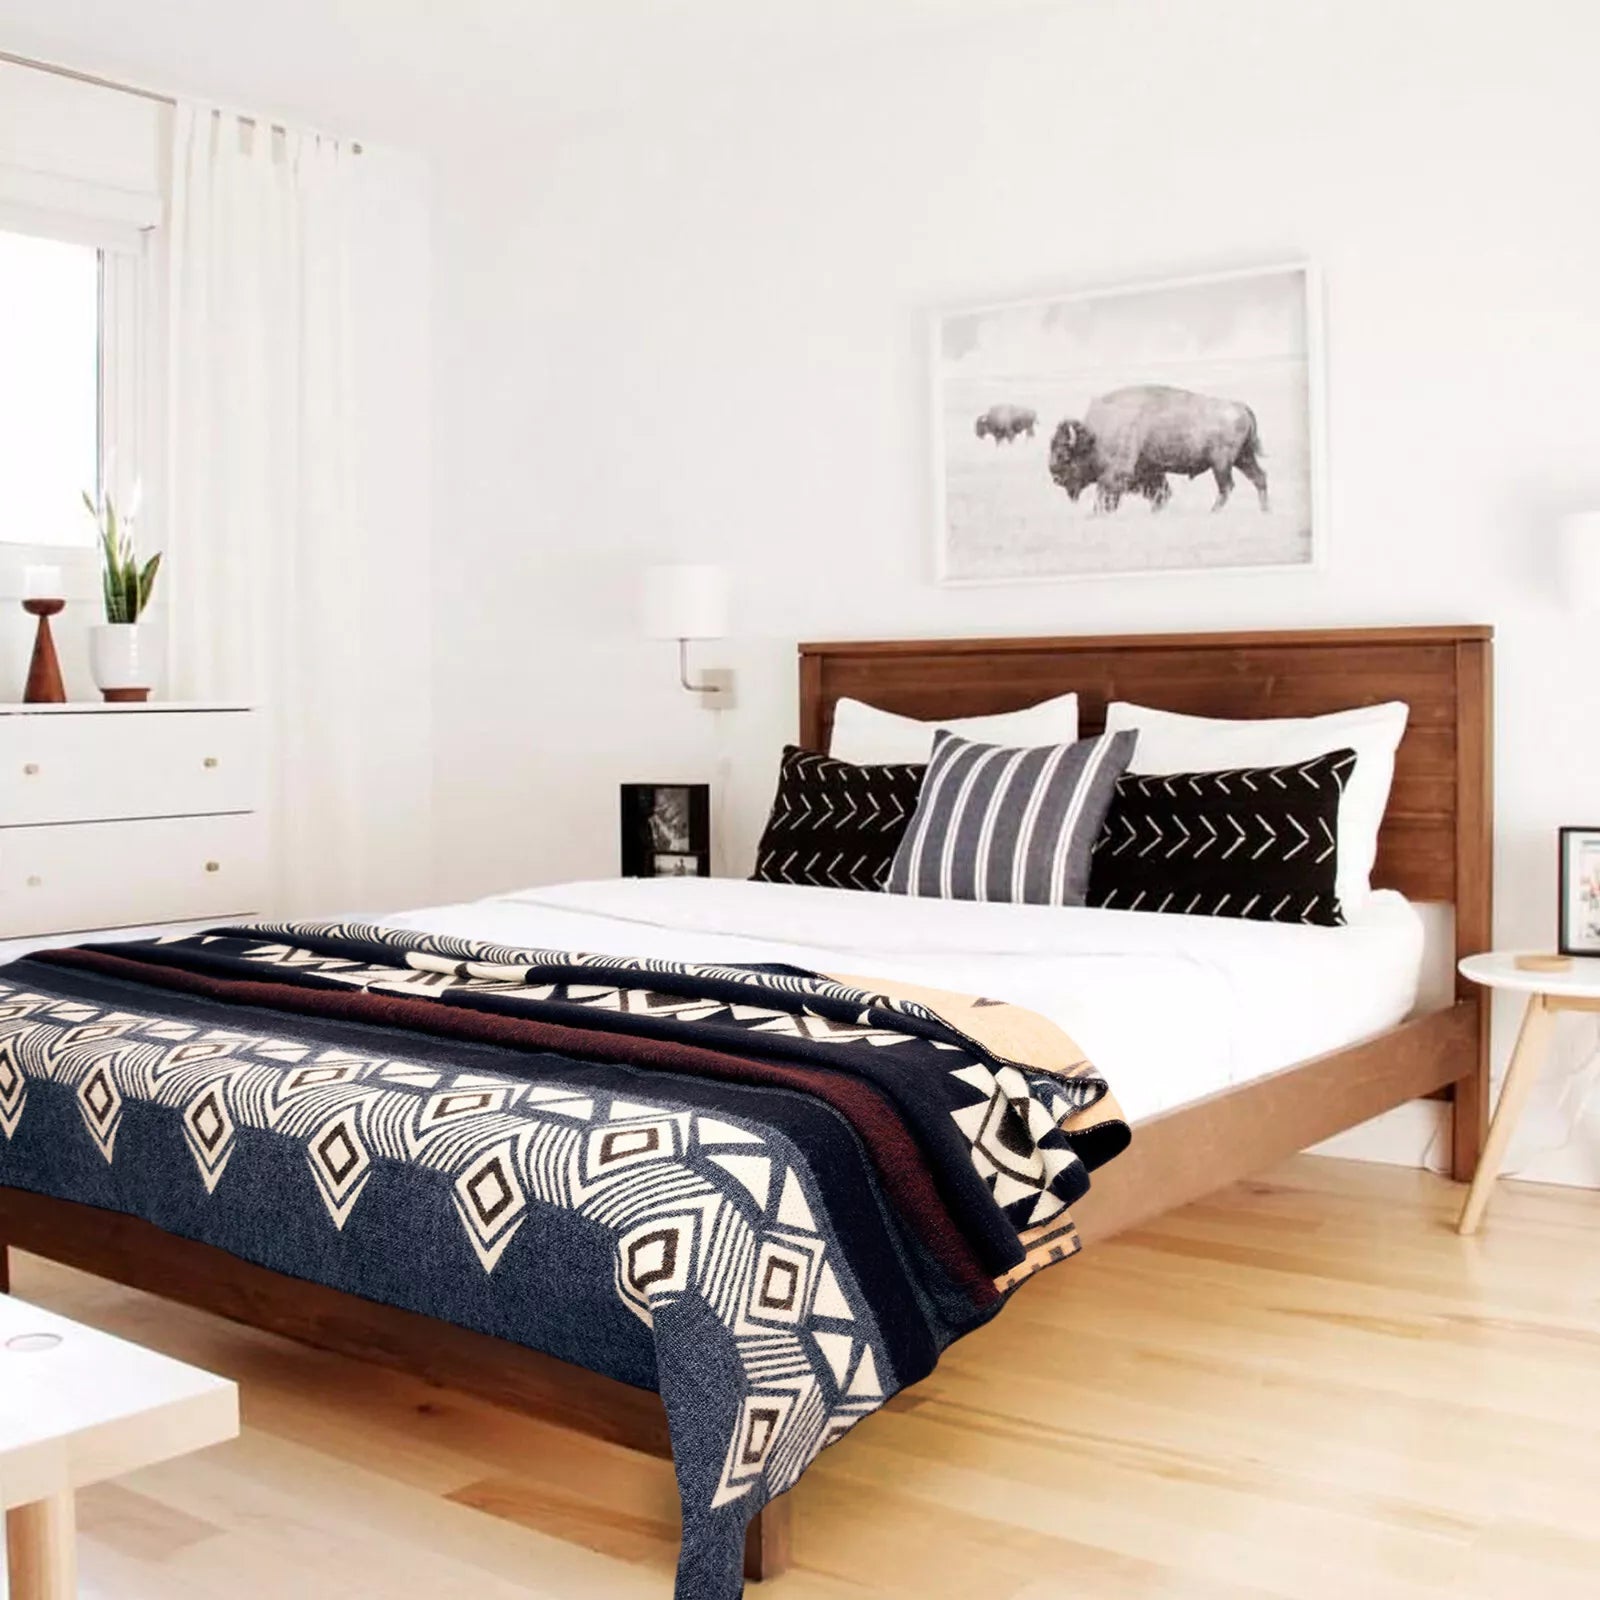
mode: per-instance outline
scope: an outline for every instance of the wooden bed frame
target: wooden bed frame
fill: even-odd
[[[1107,701],[1120,699],[1187,713],[1233,718],[1308,716],[1399,699],[1411,706],[1380,841],[1373,884],[1400,890],[1413,901],[1454,903],[1456,958],[1490,947],[1492,910],[1492,629],[1479,626],[1281,632],[830,643],[801,646],[801,744],[826,751],[835,702],[844,695],[921,719],[995,714],[1076,690],[1083,735],[1101,730]],[[1455,1003],[1363,1042],[1139,1123],[1132,1143],[1073,1214],[1090,1242],[1175,1208],[1411,1099],[1444,1093],[1453,1101],[1452,1176],[1470,1180],[1486,1130],[1488,1095],[1488,992],[1457,978]]]
[[[844,694],[923,719],[1008,711],[1069,690],[1078,691],[1083,731],[1096,731],[1111,697],[1221,717],[1308,715],[1402,698],[1412,708],[1380,844],[1376,881],[1418,900],[1454,902],[1457,955],[1489,947],[1491,917],[1491,630],[1484,627],[1037,639],[852,642],[800,646],[801,739],[807,747],[825,751],[835,701]],[[659,1398],[517,1345],[260,1268],[133,1218],[0,1187],[0,1290],[7,1286],[7,1245],[304,1342],[395,1368],[653,1455],[671,1455]],[[1076,1216],[1086,1236],[1101,1238],[1259,1171],[1314,1142],[1416,1097],[1445,1093],[1453,1101],[1452,1171],[1469,1178],[1484,1137],[1487,1107],[1487,993],[1459,983],[1455,1003],[1366,1041],[1140,1123],[1131,1149],[1105,1172]],[[788,1564],[791,1495],[774,1500],[750,1525],[745,1564],[749,1578],[771,1577]]]

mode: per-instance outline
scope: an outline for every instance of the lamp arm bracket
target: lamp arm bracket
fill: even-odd
[[[688,640],[680,638],[678,642],[678,651],[680,684],[683,689],[696,693],[717,693],[722,686],[711,682],[691,682],[688,673]]]

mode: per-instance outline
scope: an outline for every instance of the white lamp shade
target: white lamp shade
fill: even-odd
[[[646,567],[642,577],[642,612],[645,636],[656,639],[714,639],[726,636],[728,607],[728,573],[721,566],[698,564],[675,564]]]
[[[1586,512],[1566,516],[1560,524],[1561,580],[1564,595],[1570,608],[1585,613],[1600,613],[1600,512]]]

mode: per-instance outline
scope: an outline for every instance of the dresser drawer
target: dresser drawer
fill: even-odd
[[[247,814],[0,829],[0,938],[239,915],[259,909],[263,898],[264,824],[258,816]]]
[[[171,817],[253,809],[259,802],[253,715],[247,711],[141,712],[0,716],[0,826],[143,817]]]

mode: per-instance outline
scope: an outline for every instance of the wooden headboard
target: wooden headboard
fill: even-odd
[[[1492,761],[1492,629],[1484,625],[1282,632],[817,643],[800,645],[801,744],[826,751],[835,701],[843,695],[925,720],[1009,711],[1073,689],[1079,696],[1083,734],[1099,732],[1108,700],[1122,699],[1187,713],[1233,718],[1311,715],[1399,699],[1411,707],[1381,840],[1374,884],[1398,889],[1413,900],[1455,903],[1457,949],[1471,953],[1491,943]]]

